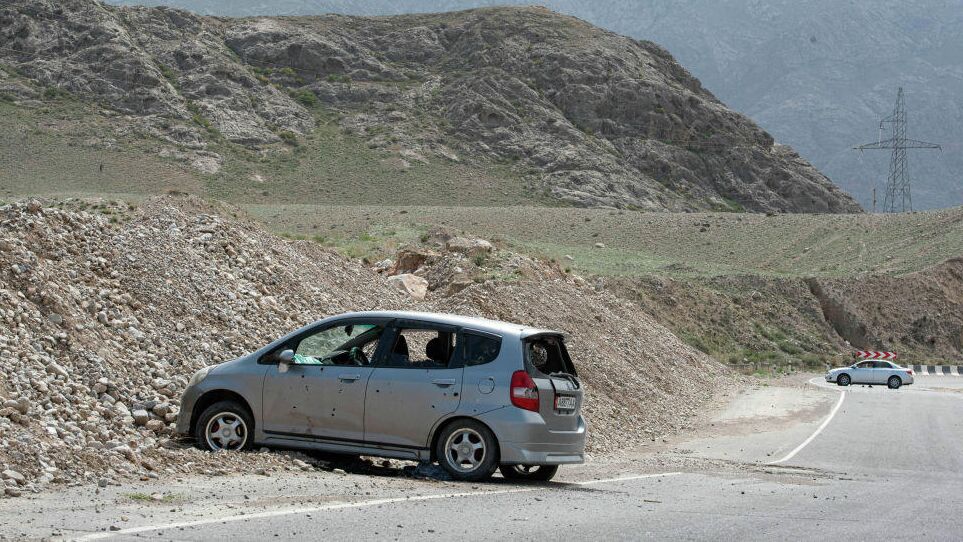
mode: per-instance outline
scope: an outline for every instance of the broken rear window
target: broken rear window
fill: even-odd
[[[537,371],[546,375],[550,375],[558,373],[570,374],[575,376],[576,372],[564,344],[562,337],[554,335],[532,337],[526,341],[525,351],[527,363]]]

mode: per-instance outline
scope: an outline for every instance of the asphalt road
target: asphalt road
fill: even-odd
[[[556,484],[520,485],[498,481],[488,484],[464,484],[352,475],[345,476],[296,474],[267,480],[236,477],[221,481],[188,480],[160,490],[186,491],[193,496],[183,504],[153,506],[124,502],[122,487],[92,497],[79,488],[71,495],[0,504],[0,532],[12,537],[60,535],[67,538],[128,540],[405,539],[636,539],[897,539],[960,540],[963,533],[963,377],[921,377],[915,385],[894,392],[880,386],[839,388],[814,381],[810,387],[777,393],[762,388],[727,420],[723,414],[708,432],[635,457],[567,469]],[[777,402],[792,394],[789,407],[779,409]]]

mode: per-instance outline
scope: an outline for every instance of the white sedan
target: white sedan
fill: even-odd
[[[835,382],[841,386],[847,386],[851,384],[880,385],[885,384],[892,389],[897,389],[903,385],[911,385],[914,380],[912,369],[904,368],[886,360],[864,360],[847,367],[832,369],[825,376],[826,382]]]

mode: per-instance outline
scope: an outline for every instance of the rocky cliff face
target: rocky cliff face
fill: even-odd
[[[378,18],[328,17],[227,19],[204,17],[166,8],[114,8],[88,0],[60,2],[18,0],[0,9],[0,61],[40,84],[78,94],[142,121],[147,131],[188,149],[202,149],[214,135],[255,150],[313,129],[314,119],[308,109],[317,103],[337,113],[343,127],[365,139],[368,145],[408,160],[450,160],[474,163],[505,162],[522,176],[533,196],[548,196],[571,204],[665,210],[714,209],[816,212],[855,212],[859,206],[789,148],[776,144],[770,135],[717,100],[659,46],[626,38],[541,8],[485,9],[445,14]]]

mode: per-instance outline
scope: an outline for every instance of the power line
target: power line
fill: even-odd
[[[912,211],[911,181],[908,174],[907,157],[907,149],[938,149],[942,151],[942,147],[938,144],[906,138],[907,119],[903,88],[899,87],[896,104],[892,114],[879,122],[880,135],[877,142],[854,147],[854,151],[892,149],[887,184],[884,196],[883,211],[888,213]],[[887,140],[882,140],[882,131],[887,124],[892,124],[893,136]]]

